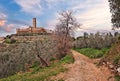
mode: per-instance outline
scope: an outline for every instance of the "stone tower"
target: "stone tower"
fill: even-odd
[[[36,28],[36,18],[33,18],[33,27]]]

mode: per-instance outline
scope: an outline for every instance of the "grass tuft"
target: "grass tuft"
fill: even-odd
[[[63,63],[69,63],[67,64],[72,63],[74,62],[74,61],[73,57],[71,56],[73,55],[67,55],[63,58],[62,58],[60,62]]]
[[[103,57],[105,53],[110,49],[108,48],[102,48],[101,50],[92,48],[86,48],[78,49],[80,48],[75,48],[73,49],[89,57],[90,58],[98,58]]]
[[[115,81],[120,81],[120,76],[119,75],[115,75],[115,77],[114,75]]]

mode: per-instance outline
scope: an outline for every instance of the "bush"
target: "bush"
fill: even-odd
[[[95,34],[91,33],[89,34],[85,32],[84,35],[84,36],[77,37],[73,44],[75,46],[73,47],[80,48],[93,48],[97,49],[95,48],[99,49],[109,47],[111,47],[113,43],[114,43],[118,40],[116,39],[120,39],[115,35],[110,34],[112,33],[102,33],[98,32]]]
[[[55,61],[56,59],[57,58],[53,57],[49,60],[51,61]]]
[[[120,60],[120,56],[115,56],[113,60],[113,64],[118,64]]]
[[[39,54],[39,56],[45,61],[49,63],[50,58],[54,56],[52,55],[55,54],[53,47],[54,47],[54,43],[52,39],[47,37],[46,40],[40,41],[38,40],[36,44],[36,41],[28,42],[27,41],[23,43],[21,42],[22,43],[17,43],[11,44],[12,43],[15,42],[11,39],[6,39],[7,43],[11,43],[10,44],[11,45],[7,45],[9,46],[3,49],[0,49],[0,78],[6,77],[12,75],[21,71],[24,72],[28,70],[28,68],[31,68],[29,67],[33,68],[37,66],[38,65],[40,66],[42,64],[40,60],[40,58],[38,58],[37,54]],[[40,38],[41,40],[44,39],[46,38],[41,38],[43,39]],[[37,43],[37,47],[36,45]]]
[[[73,63],[74,61],[74,59],[72,55],[67,55],[61,59],[61,62],[64,63]]]
[[[5,41],[5,43],[12,44],[16,42],[16,40],[12,39],[8,39],[8,37]]]
[[[33,50],[28,46],[32,46],[33,45],[22,43],[19,44],[17,44],[11,45],[5,49],[3,50],[5,51],[0,51],[0,76],[1,74],[0,78],[6,77],[14,74],[17,72],[21,71],[25,71],[30,67],[25,65],[27,64],[29,65],[31,64],[35,61],[37,61],[37,59],[34,54],[34,53],[29,50]]]
[[[98,58],[103,57],[103,55],[107,52],[109,48],[104,48],[100,50],[92,48],[86,48],[78,49],[80,48],[75,48],[73,49],[91,58]]]
[[[120,76],[119,75],[115,75],[114,79],[115,77],[115,81],[120,81]]]

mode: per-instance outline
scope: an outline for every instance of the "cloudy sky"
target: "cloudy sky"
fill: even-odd
[[[57,20],[58,16],[58,12],[60,12],[64,10],[72,10],[74,11],[74,15],[78,21],[78,22],[82,24],[82,30],[81,28],[78,32],[80,33],[85,31],[87,32],[104,31],[111,31],[111,13],[110,13],[108,0],[0,0],[0,36],[6,36],[4,35],[15,33],[16,28],[24,28],[30,25],[32,25],[32,18],[35,17],[37,18],[37,25],[40,26],[50,29],[53,29]]]

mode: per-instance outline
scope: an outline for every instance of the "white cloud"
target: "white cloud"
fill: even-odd
[[[55,12],[54,17],[52,20],[49,20],[45,23],[48,23],[46,25],[48,26],[45,26],[49,29],[53,29],[51,30],[55,29],[56,24],[58,23],[58,19],[59,15],[60,14],[56,13]]]
[[[6,25],[5,31],[9,33],[11,32],[15,32],[14,31],[16,27],[16,25],[14,24],[10,24]]]
[[[74,11],[75,11],[75,16],[80,23],[83,24],[83,29],[91,31],[99,31],[97,30],[102,31],[110,31],[112,27],[111,26],[111,13],[109,11],[109,5],[107,1],[105,0],[93,0],[95,1],[87,0],[83,1],[77,0],[65,1],[67,0],[60,0],[64,2],[69,2],[65,4],[69,4],[70,7],[68,8],[71,9]],[[48,26],[54,26],[57,20],[56,20],[58,16],[58,14],[54,16],[56,17],[48,22]],[[58,2],[58,0],[47,0],[52,3],[54,2]],[[82,29],[81,31],[83,31]]]
[[[62,0],[44,0],[49,3],[53,3],[61,1]]]
[[[59,5],[57,4],[61,4],[65,2],[67,0],[45,0],[46,3],[49,9],[52,9],[57,7]],[[67,4],[67,3],[66,2],[66,4]]]
[[[46,9],[47,9],[47,7],[54,8],[56,8],[56,10],[57,11],[53,11],[54,18],[52,19],[46,20],[47,22],[47,27],[52,28],[54,27],[57,22],[58,13],[57,16],[55,13],[59,10],[59,11],[61,10],[57,9],[59,7],[54,7],[59,5],[56,4],[63,4],[67,5],[67,8],[64,9],[73,9],[71,10],[75,11],[75,16],[82,25],[83,23],[83,30],[79,30],[82,31],[88,31],[88,30],[93,32],[94,31],[98,31],[98,30],[102,31],[105,30],[110,31],[112,27],[111,26],[111,13],[109,11],[109,5],[107,0],[83,0],[85,1],[81,0],[69,0],[71,1],[65,0],[15,0],[15,1],[21,8],[21,10],[27,13],[30,13],[32,15],[41,15],[42,12],[45,13],[41,10]],[[44,7],[42,4],[42,1],[46,3],[44,4],[48,6],[46,7]]]
[[[82,11],[77,12],[77,14],[75,16],[83,25],[84,28],[83,29],[99,30],[111,30],[111,13],[109,11],[109,6],[107,1],[105,0],[101,0],[101,2],[94,4],[93,5],[92,0],[89,4],[89,2],[86,2],[87,6],[90,6],[86,8],[86,4],[85,6],[79,5],[81,6],[78,5],[73,7],[73,9],[79,9],[83,8],[85,11],[82,12]]]
[[[74,0],[68,1],[62,0],[65,2],[69,2],[64,4],[69,4],[70,7],[67,9],[73,9],[71,10],[75,11],[75,16],[79,22],[79,23],[83,24],[82,29],[78,30],[78,33],[77,34],[79,35],[83,33],[84,32],[94,32],[94,33],[98,31],[103,32],[109,32],[113,31],[110,29],[112,29],[111,24],[111,14],[109,8],[109,4],[107,0],[86,0],[81,2],[80,0]],[[47,25],[49,26],[47,27],[54,27],[55,25],[55,23],[57,23],[58,14],[54,16],[56,17],[55,18],[49,21]],[[52,2],[56,1],[54,0],[50,1]]]
[[[7,15],[1,12],[0,13],[0,19],[6,19],[7,17]]]
[[[21,11],[23,11],[27,13],[31,13],[29,14],[37,16],[39,15],[43,12],[40,11],[42,11],[41,0],[15,0],[16,3],[21,7]]]

